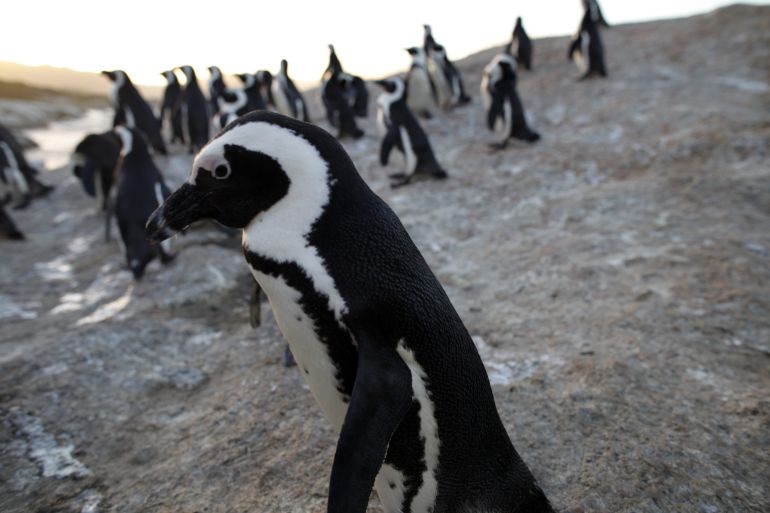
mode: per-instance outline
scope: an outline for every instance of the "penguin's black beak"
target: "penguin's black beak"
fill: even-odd
[[[114,81],[115,79],[115,74],[113,71],[109,71],[105,70],[106,71],[102,71],[101,74],[107,76],[110,80]]]
[[[153,243],[159,243],[171,237],[199,220],[210,217],[212,213],[206,203],[209,194],[201,191],[190,183],[185,183],[165,200],[151,215],[146,224],[146,233],[149,241]]]

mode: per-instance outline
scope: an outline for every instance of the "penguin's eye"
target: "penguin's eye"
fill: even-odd
[[[222,180],[229,178],[231,174],[231,170],[229,166],[225,164],[218,164],[215,168],[211,174],[216,178]]]

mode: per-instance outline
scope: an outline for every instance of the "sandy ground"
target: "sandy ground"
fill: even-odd
[[[394,208],[448,292],[485,359],[502,416],[516,446],[560,512],[764,512],[770,510],[770,16],[769,7],[734,7],[696,18],[617,27],[605,32],[610,80],[576,83],[577,71],[565,60],[566,38],[535,41],[535,72],[520,76],[520,94],[542,141],[533,147],[516,143],[504,152],[490,152],[478,92],[481,69],[495,53],[492,49],[459,62],[475,102],[424,124],[451,179],[390,191],[385,176],[399,167],[381,168],[377,161],[378,139],[372,115],[365,125],[366,139],[345,144],[363,176]],[[29,241],[0,247],[0,512],[323,512],[335,437],[296,370],[282,367],[284,344],[265,303],[262,327],[252,331],[247,322],[250,279],[236,241],[203,226],[177,241],[178,259],[166,269],[154,263],[143,281],[133,285],[116,244],[102,241],[102,219],[66,169],[55,170],[46,177],[59,186],[50,198],[14,215]],[[171,183],[180,183],[189,169],[189,155],[157,159]],[[62,155],[44,145],[40,158],[52,163]],[[382,511],[373,495],[370,512]],[[92,113],[94,129],[104,120]]]

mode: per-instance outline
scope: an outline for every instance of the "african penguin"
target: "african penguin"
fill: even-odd
[[[513,55],[513,46],[516,45],[516,51],[515,56],[520,69],[531,70],[532,68],[532,56],[533,50],[531,41],[523,27],[522,18],[518,17],[516,21],[512,36],[511,42],[506,47],[505,53],[509,53]]]
[[[344,71],[335,50],[333,45],[328,45],[330,52],[329,62],[325,71],[322,77],[322,98],[323,96],[323,88],[333,75],[338,83],[336,87],[340,90],[345,100],[350,106],[355,117],[367,118],[368,112],[368,103],[369,97],[365,82],[361,77],[353,75]]]
[[[151,245],[145,235],[144,226],[149,216],[170,194],[160,172],[153,161],[142,133],[137,130],[120,125],[114,129],[120,141],[120,157],[115,174],[116,178],[115,192],[110,201],[109,214],[115,216],[123,246],[128,267],[137,281],[143,276],[145,268],[158,255],[163,263],[169,262],[173,257],[169,254],[167,245]]]
[[[166,147],[161,134],[160,125],[150,105],[146,102],[125,72],[121,70],[102,71],[102,73],[114,83],[113,89],[110,97],[115,111],[115,121],[114,125],[123,124],[129,127],[139,129],[144,133],[154,149],[161,154],[167,154]]]
[[[182,123],[181,107],[182,101],[182,92],[180,84],[175,73],[171,70],[160,73],[167,79],[167,85],[164,91],[160,113],[160,122],[162,128],[165,121],[171,134],[169,139],[172,144],[177,141],[184,144],[184,137]]]
[[[210,115],[214,116],[219,113],[219,99],[223,92],[227,89],[220,69],[216,66],[208,66],[209,76],[209,82],[208,80],[210,106],[211,110]]]
[[[412,62],[406,79],[407,87],[407,105],[414,112],[427,119],[432,118],[435,107],[435,95],[428,68],[427,56],[422,47],[412,47],[405,50],[412,56]]]
[[[183,126],[187,131],[185,139],[188,141],[191,153],[198,151],[209,140],[210,134],[210,128],[207,103],[205,98],[198,84],[196,75],[194,70],[190,65],[186,65],[179,68],[185,74],[186,82],[182,96],[182,108]]]
[[[271,89],[272,96],[276,109],[279,113],[299,119],[306,122],[309,121],[305,100],[288,75],[288,63],[285,59],[281,61],[281,65],[279,73],[273,77]]]
[[[378,98],[378,122],[384,134],[380,154],[380,161],[382,165],[387,165],[391,150],[395,146],[403,153],[405,162],[405,172],[390,176],[396,179],[391,185],[393,188],[407,184],[417,179],[426,178],[435,178],[442,179],[447,178],[447,174],[437,162],[428,138],[414,115],[408,106],[408,97],[405,81],[400,77],[376,81],[386,92]]]
[[[343,138],[348,135],[357,139],[363,136],[364,132],[356,124],[354,111],[347,96],[343,84],[340,79],[340,72],[335,72],[324,79],[321,90],[322,99],[327,115],[327,119],[330,124],[338,130],[338,138]]]
[[[516,89],[516,60],[510,54],[504,53],[496,56],[484,69],[481,85],[481,91],[487,113],[487,125],[490,130],[501,133],[501,140],[492,146],[498,149],[503,149],[511,138],[521,139],[530,142],[536,142],[541,136],[528,127],[523,108]]]
[[[260,93],[267,106],[274,107],[275,103],[272,94],[272,83],[273,77],[271,72],[267,70],[258,70],[255,75],[260,89]]]
[[[105,236],[106,240],[110,239],[109,233],[110,229],[109,218],[107,211],[117,165],[120,154],[120,142],[114,131],[97,134],[89,134],[79,142],[75,149],[71,160],[73,173],[80,181],[85,191],[88,195],[96,198],[100,210],[104,211],[107,217]]]
[[[610,26],[604,17],[600,7],[597,0],[583,0],[583,4],[584,10],[589,11],[592,19],[597,25],[609,28]]]
[[[428,66],[433,84],[437,103],[441,108],[448,109],[452,107],[466,104],[471,101],[470,97],[466,94],[462,79],[459,72],[447,55],[445,48],[436,42],[432,35],[431,26],[424,25],[425,34],[424,39],[429,59]]]
[[[216,117],[218,127],[222,128],[238,117],[250,111],[266,108],[264,100],[260,91],[260,86],[255,75],[246,73],[236,75],[243,83],[243,87],[236,89],[227,88],[219,94],[218,101],[218,113]]]
[[[228,226],[243,229],[243,250],[250,270],[269,298],[278,325],[290,345],[298,366],[327,419],[340,432],[330,478],[328,511],[339,513],[365,513],[373,485],[387,513],[514,512],[553,513],[551,506],[512,444],[499,416],[485,368],[469,334],[444,291],[392,209],[371,191],[340,144],[321,128],[271,112],[261,111],[247,114],[221,132],[196,156],[190,177],[148,220],[148,235],[158,242],[202,218],[212,218]]]
[[[40,171],[37,167],[31,165],[25,156],[23,148],[11,131],[0,122],[0,143],[4,144],[3,149],[3,153],[9,162],[15,163],[15,167],[20,171],[29,188],[28,196],[23,206],[27,205],[31,199],[44,197],[52,192],[54,187],[44,183],[38,178]],[[23,208],[18,206],[15,208]]]
[[[596,76],[603,77],[607,76],[604,59],[603,47],[597,24],[593,19],[590,10],[586,10],[582,19],[579,30],[573,38],[568,51],[568,59],[573,60],[576,64],[584,73],[580,80],[584,80]]]

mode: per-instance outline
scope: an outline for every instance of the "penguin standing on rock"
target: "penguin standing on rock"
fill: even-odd
[[[603,46],[597,24],[592,17],[591,10],[587,9],[584,14],[580,27],[576,35],[574,36],[569,48],[568,59],[572,60],[584,73],[580,80],[585,80],[596,76],[603,77],[607,76],[605,65]]]
[[[436,100],[439,106],[445,109],[469,103],[471,99],[466,93],[460,73],[447,55],[445,48],[434,40],[430,25],[424,25],[424,45],[430,58],[429,67],[436,94]]]
[[[407,49],[412,58],[412,62],[406,79],[407,87],[407,105],[414,112],[427,119],[432,118],[435,105],[435,93],[428,69],[427,56],[423,48],[417,47],[412,47]]]
[[[171,194],[152,159],[142,133],[124,126],[118,126],[114,130],[120,140],[121,145],[119,162],[116,171],[117,180],[115,193],[109,212],[116,218],[128,266],[136,281],[142,278],[146,266],[158,255],[163,264],[170,262],[173,258],[166,243],[159,245],[152,245],[146,238],[144,227],[148,218],[157,207]]]
[[[501,133],[502,139],[492,146],[497,149],[505,148],[509,139],[514,138],[530,142],[539,141],[540,135],[529,128],[526,121],[523,108],[516,89],[516,60],[509,54],[505,53],[495,57],[484,69],[481,85],[481,91],[487,113],[487,125],[490,130]]]
[[[98,208],[105,212],[106,220],[105,240],[110,240],[110,216],[108,212],[110,197],[114,179],[114,175],[120,154],[120,142],[114,131],[104,133],[87,135],[76,147],[72,157],[73,173],[81,182],[86,194],[97,199]]]
[[[208,140],[210,136],[210,127],[207,103],[205,97],[200,89],[194,69],[190,65],[185,65],[180,68],[185,75],[186,81],[182,96],[182,109],[183,127],[187,129],[186,140],[189,144],[190,149],[190,153],[197,152]]]
[[[401,77],[376,81],[386,92],[378,98],[378,121],[385,135],[381,145],[380,158],[381,165],[387,165],[391,150],[395,146],[403,153],[405,161],[405,172],[391,175],[395,180],[390,186],[394,188],[405,185],[422,178],[435,178],[442,179],[447,178],[447,174],[437,162],[427,136],[408,106],[406,83]]]
[[[149,104],[147,103],[133,84],[127,74],[121,70],[102,71],[102,74],[109,78],[114,84],[111,98],[115,111],[114,125],[123,124],[131,128],[136,128],[144,132],[155,151],[163,155],[167,154],[165,144],[161,135],[160,124]]]
[[[522,23],[522,18],[518,17],[514,28],[511,41],[507,46],[505,52],[513,55],[513,46],[516,45],[516,51],[515,55],[519,68],[530,71],[532,68],[532,55],[533,51],[532,47],[532,43],[525,30]]]
[[[376,488],[385,512],[440,513],[472,512],[503,513],[554,513],[546,497],[514,447],[499,416],[484,365],[467,330],[444,291],[399,220],[386,203],[371,191],[340,144],[319,127],[265,111],[250,113],[230,125],[197,154],[189,181],[170,196],[148,221],[148,234],[159,241],[203,218],[213,218],[230,227],[243,229],[243,250],[252,274],[269,297],[278,325],[289,344],[309,388],[339,436],[331,472],[327,512],[365,513],[372,488]]]
[[[184,144],[184,140],[181,109],[182,95],[181,87],[175,73],[171,70],[160,73],[167,79],[167,85],[164,92],[160,113],[160,118],[161,128],[165,120],[170,128],[170,141],[172,144],[177,141]]]
[[[281,67],[279,73],[273,77],[271,88],[271,94],[278,113],[308,122],[309,118],[305,101],[301,94],[294,84],[288,74],[288,63],[285,59],[281,61]]]

